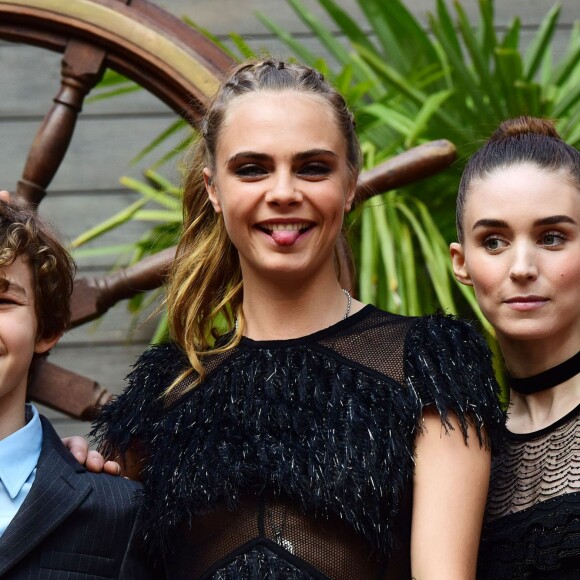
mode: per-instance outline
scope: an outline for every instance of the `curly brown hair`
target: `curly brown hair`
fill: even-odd
[[[76,268],[73,259],[59,241],[48,225],[33,210],[22,207],[16,202],[7,203],[0,199],[0,267],[10,265],[17,257],[23,257],[31,272],[35,309],[38,324],[37,339],[47,339],[60,336],[68,326],[70,321],[70,298],[72,293],[74,276]]]

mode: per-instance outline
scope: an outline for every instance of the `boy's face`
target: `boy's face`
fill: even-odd
[[[37,339],[37,322],[30,268],[23,257],[17,257],[11,264],[0,266],[0,336],[0,439],[7,436],[24,425],[24,410],[28,373],[34,353],[44,353],[55,344],[59,337]]]

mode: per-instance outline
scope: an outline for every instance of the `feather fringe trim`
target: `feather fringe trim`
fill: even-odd
[[[125,454],[137,445],[144,456],[145,534],[150,541],[168,545],[170,535],[180,522],[190,522],[222,501],[233,511],[243,494],[257,494],[266,489],[292,497],[305,511],[319,516],[338,515],[384,554],[389,552],[393,541],[393,528],[406,485],[410,485],[413,471],[414,439],[424,405],[435,404],[447,428],[449,413],[457,415],[465,437],[469,423],[475,425],[481,442],[494,439],[495,428],[504,420],[497,403],[488,352],[481,339],[468,325],[442,316],[419,319],[407,338],[405,356],[406,384],[351,365],[345,359],[295,341],[285,348],[243,348],[243,344],[200,385],[166,410],[160,398],[165,388],[188,364],[185,354],[173,345],[155,346],[145,352],[128,378],[128,388],[119,398],[104,408],[91,433],[101,448]],[[362,334],[355,343],[365,345]]]
[[[499,405],[499,386],[495,380],[490,351],[482,336],[467,323],[450,316],[438,314],[421,318],[408,335],[405,360],[406,377],[409,388],[415,391],[422,407],[434,404],[446,429],[453,429],[448,414],[453,413],[457,419],[464,438],[467,444],[469,425],[475,427],[479,444],[491,448],[495,452],[501,445],[505,416]]]

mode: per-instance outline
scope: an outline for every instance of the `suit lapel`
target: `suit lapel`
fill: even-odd
[[[43,445],[37,468],[35,479],[28,495],[14,518],[0,538],[0,577],[33,549],[65,519],[70,515],[92,490],[88,478],[80,477],[76,475],[85,471],[62,444],[52,426],[45,418],[41,417],[43,429]]]

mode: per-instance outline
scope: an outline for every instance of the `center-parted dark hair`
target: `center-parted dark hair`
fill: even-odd
[[[16,258],[22,257],[30,270],[34,295],[34,303],[37,322],[37,339],[48,339],[59,336],[68,327],[70,319],[70,297],[72,293],[75,266],[71,257],[58,240],[49,227],[34,211],[20,206],[15,202],[8,203],[0,200],[0,267],[12,264]],[[0,277],[0,286],[7,284],[6,278]]]
[[[204,188],[203,167],[215,168],[215,158],[222,127],[232,104],[238,99],[248,95],[267,92],[273,93],[290,91],[315,97],[331,108],[339,130],[345,140],[348,169],[353,179],[357,179],[363,161],[352,115],[344,99],[325,79],[321,73],[307,66],[269,59],[260,61],[249,61],[235,67],[221,85],[209,106],[200,127],[200,136],[194,145],[192,158],[184,184],[183,231],[169,278],[166,303],[172,337],[186,352],[192,367],[201,381],[205,374],[200,358],[211,349],[213,353],[227,351],[239,342],[244,326],[242,303],[242,278],[238,255],[227,234],[222,215],[215,212]],[[234,317],[239,321],[229,342],[217,348],[211,344],[216,335],[215,324],[216,317],[222,317],[231,328]],[[169,389],[173,387],[190,372],[180,377]]]
[[[548,171],[566,173],[580,191],[580,152],[563,141],[550,120],[523,116],[502,122],[486,143],[471,157],[464,170],[459,187],[456,210],[456,224],[459,243],[463,241],[463,214],[470,187],[475,180],[482,179],[496,170],[522,164],[531,164]]]

